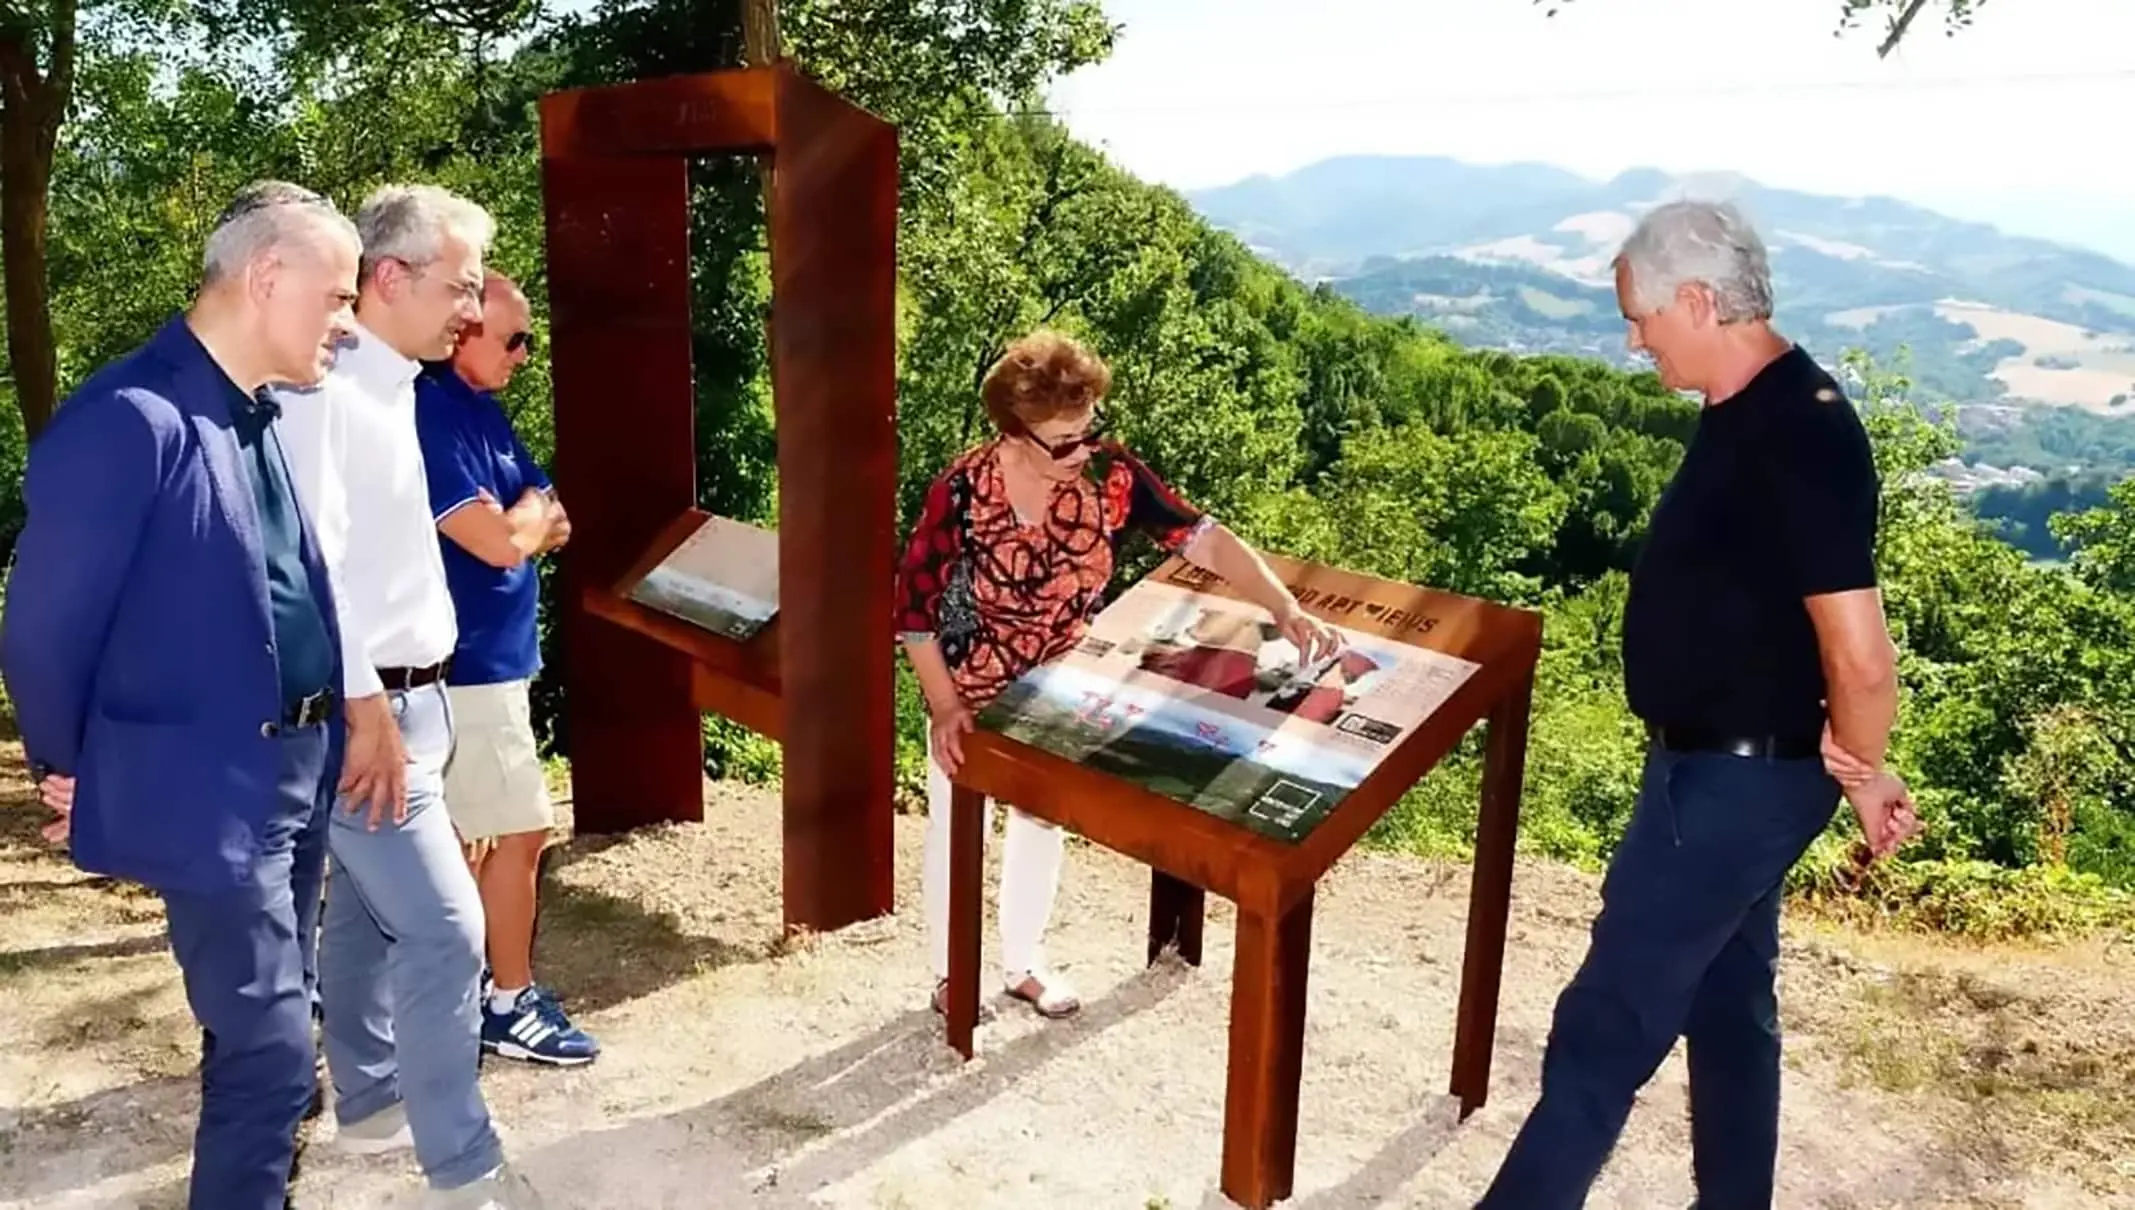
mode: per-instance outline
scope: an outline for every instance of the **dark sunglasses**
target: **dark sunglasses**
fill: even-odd
[[[1105,431],[1107,419],[1100,411],[1093,418],[1090,426],[1081,435],[1054,443],[1048,443],[1026,429],[1025,436],[1055,461],[1062,460],[1073,455],[1076,451],[1097,444]]]
[[[522,330],[512,334],[504,343],[504,348],[507,353],[514,353],[524,349],[530,356],[534,350],[535,342],[535,337],[530,331]]]

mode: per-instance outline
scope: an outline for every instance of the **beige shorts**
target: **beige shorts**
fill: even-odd
[[[528,681],[448,687],[456,742],[445,772],[444,791],[447,811],[463,841],[472,843],[507,835],[547,830],[555,820],[532,728]]]

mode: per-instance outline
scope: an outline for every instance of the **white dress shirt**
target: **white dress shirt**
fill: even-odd
[[[344,655],[344,692],[350,700],[383,692],[379,668],[428,667],[450,656],[458,633],[431,512],[414,408],[414,381],[421,367],[358,324],[353,345],[343,345],[326,380],[314,388],[274,390],[283,411],[278,426],[300,504],[314,525],[335,599]]]

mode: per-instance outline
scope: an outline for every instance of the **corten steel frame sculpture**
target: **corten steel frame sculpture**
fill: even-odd
[[[577,828],[602,833],[660,821],[697,821],[703,814],[701,710],[717,711],[783,743],[783,894],[787,926],[826,930],[893,911],[892,778],[896,447],[894,381],[898,145],[894,129],[781,64],[554,93],[540,101],[559,492],[573,511],[572,555],[560,565],[568,740]],[[773,177],[768,219],[773,290],[770,347],[777,439],[780,612],[762,632],[741,644],[639,606],[621,594],[698,525],[690,312],[689,157],[719,153],[769,156]]]
[[[1384,756],[1377,767],[1295,846],[1266,837],[1159,794],[983,729],[968,734],[952,794],[948,1040],[968,1060],[979,1006],[983,801],[990,795],[1153,867],[1147,958],[1153,964],[1168,947],[1193,966],[1201,962],[1206,892],[1232,899],[1238,909],[1231,1005],[1221,1188],[1233,1200],[1258,1210],[1292,1194],[1313,903],[1317,881],[1407,790],[1441,760],[1479,720],[1489,722],[1450,1084],[1464,1118],[1483,1105],[1488,1091],[1534,675],[1541,642],[1541,615],[1463,596],[1398,585],[1269,554],[1267,561],[1310,611],[1332,622],[1395,639],[1401,634],[1372,621],[1396,614],[1433,619],[1427,635],[1411,641],[1482,665],[1442,705]],[[1150,574],[1210,595],[1242,599],[1228,587],[1175,558]]]

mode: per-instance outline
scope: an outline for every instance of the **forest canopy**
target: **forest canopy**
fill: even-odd
[[[1599,861],[1618,836],[1636,785],[1644,734],[1623,703],[1618,638],[1625,583],[1651,508],[1680,457],[1697,412],[1653,377],[1576,358],[1467,350],[1413,319],[1385,319],[1286,275],[1199,219],[1178,194],[1134,179],[1038,110],[1045,82],[1107,56],[1116,32],[1086,0],[792,0],[780,12],[786,47],[802,70],[898,125],[901,151],[899,454],[906,520],[932,474],[984,431],[975,385],[1004,340],[1046,323],[1088,339],[1114,366],[1116,431],[1192,499],[1269,549],[1534,607],[1547,617],[1521,842],[1530,853]],[[187,304],[208,225],[239,184],[268,175],[308,183],[350,208],[385,181],[436,180],[481,201],[500,221],[494,264],[526,285],[540,330],[547,314],[536,100],[558,87],[736,66],[743,55],[739,6],[710,0],[610,0],[568,17],[516,0],[259,5],[53,2],[0,20],[0,73],[32,68],[69,98],[52,130],[46,263],[52,376],[58,395]],[[2041,566],[1979,525],[1926,469],[1956,449],[1956,435],[1911,404],[1911,383],[1821,346],[1868,417],[1884,479],[1880,566],[1905,689],[1892,761],[1918,790],[1928,835],[1865,890],[1889,911],[1939,927],[2018,932],[2086,919],[2135,878],[2135,490],[2070,495],[2076,513],[2021,517],[2050,530],[2066,565]],[[748,163],[706,160],[691,171],[694,348],[701,505],[759,524],[775,520],[772,405],[762,342],[769,289],[758,178]],[[1456,852],[1472,842],[1478,757],[1474,736],[1379,828],[1379,843]],[[0,385],[0,545],[19,529],[24,435],[39,422],[34,369],[11,357]],[[775,775],[776,746],[709,718],[708,766],[721,776]],[[552,456],[548,370],[536,357],[505,396],[533,451]],[[1799,874],[1809,892],[1861,894],[1846,873],[1847,819]],[[918,784],[921,705],[908,682],[901,687],[901,774]],[[551,641],[537,696],[548,743],[556,745],[563,652]],[[17,289],[9,243],[9,349],[33,297]],[[23,132],[22,92],[8,92],[6,139]],[[11,222],[20,221],[19,178],[0,180]],[[1866,1],[1848,8],[1864,19],[1898,7]]]

